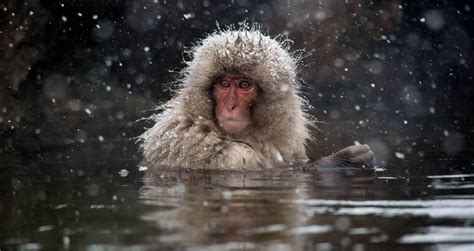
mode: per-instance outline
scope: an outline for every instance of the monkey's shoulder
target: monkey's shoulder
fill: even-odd
[[[187,165],[200,164],[199,159],[204,159],[212,155],[210,151],[215,151],[218,146],[222,141],[218,134],[213,131],[211,122],[203,118],[188,116],[169,114],[164,114],[155,120],[155,125],[151,128],[147,130],[143,136],[143,146],[145,161],[153,164],[172,165]]]

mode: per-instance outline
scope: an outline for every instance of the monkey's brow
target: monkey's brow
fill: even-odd
[[[229,76],[235,77],[239,79],[244,81],[255,82],[251,77],[249,77],[246,75],[239,72],[232,73],[228,72],[230,73],[225,73],[227,74],[222,75],[218,78],[216,79],[221,79],[225,77],[231,75]]]
[[[225,75],[232,74],[244,76],[246,75],[241,72],[241,71],[237,69],[232,67],[233,68],[227,68],[224,66],[222,66],[224,74],[221,75]]]

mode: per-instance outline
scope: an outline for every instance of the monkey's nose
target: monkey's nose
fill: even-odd
[[[227,102],[226,104],[226,108],[230,111],[234,110],[237,106],[236,103],[237,102],[232,101],[231,102]]]
[[[232,92],[229,96],[225,103],[226,108],[230,111],[234,110],[237,106],[237,97],[236,93]]]

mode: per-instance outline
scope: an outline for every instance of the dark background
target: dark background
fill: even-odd
[[[320,120],[320,131],[315,132],[317,143],[310,146],[310,156],[314,159],[355,142],[368,143],[376,153],[378,165],[397,173],[443,173],[466,172],[473,168],[473,92],[472,51],[474,27],[471,1],[286,1],[168,1],[164,0],[108,1],[8,1],[0,3],[0,155],[13,156],[2,160],[42,158],[43,148],[80,143],[97,138],[93,130],[108,128],[104,138],[127,139],[139,135],[148,124],[136,120],[151,114],[154,106],[169,99],[173,92],[174,81],[185,60],[190,57],[184,52],[219,26],[235,25],[244,20],[261,24],[263,30],[272,37],[282,34],[294,41],[293,50],[305,50],[307,55],[300,69],[303,94],[311,106],[310,113]],[[126,124],[130,129],[127,133],[113,130],[113,126]],[[117,158],[112,154],[103,160]],[[130,147],[137,146],[130,140]],[[140,158],[138,152],[133,158]]]

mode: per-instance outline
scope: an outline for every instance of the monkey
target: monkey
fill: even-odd
[[[301,166],[307,167],[318,166],[371,166],[374,161],[374,154],[368,145],[353,145],[315,162],[310,162],[306,154],[306,146],[312,138],[309,132],[315,121],[306,112],[306,102],[300,94],[300,84],[297,78],[297,69],[300,59],[295,53],[290,52],[288,39],[273,38],[261,32],[259,26],[219,29],[199,42],[190,50],[191,60],[187,61],[179,81],[179,87],[175,96],[161,107],[163,111],[153,116],[155,124],[140,136],[144,159],[144,163],[155,166],[177,167],[195,169],[244,170],[257,170],[275,168]]]

